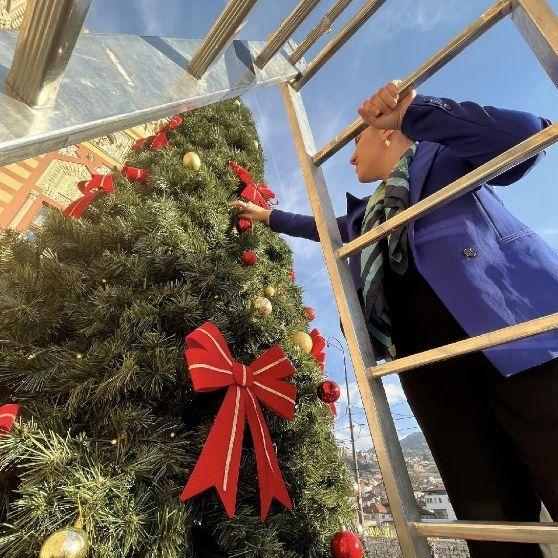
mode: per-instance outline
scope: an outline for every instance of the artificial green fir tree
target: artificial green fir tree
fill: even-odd
[[[20,415],[10,434],[0,436],[0,481],[1,497],[0,555],[4,558],[34,558],[50,534],[73,525],[80,515],[91,544],[88,556],[95,558],[182,558],[189,557],[298,558],[327,557],[333,533],[352,524],[351,482],[333,440],[330,409],[315,396],[324,374],[313,356],[300,351],[291,339],[293,332],[309,330],[300,287],[290,279],[291,253],[285,242],[261,222],[250,232],[238,232],[228,201],[238,198],[239,180],[228,164],[234,161],[262,180],[265,164],[250,111],[235,99],[185,113],[182,124],[166,134],[171,145],[154,149],[150,140],[129,155],[128,165],[148,171],[147,181],[131,181],[118,171],[114,171],[114,192],[97,195],[78,219],[52,209],[33,240],[8,230],[0,243],[0,401],[20,404]],[[213,488],[182,503],[178,498],[196,463],[223,400],[224,392],[195,393],[185,358],[185,337],[208,320],[219,329],[236,361],[247,365],[272,346],[281,345],[297,372],[290,380],[298,389],[294,420],[286,421],[264,408],[264,414],[293,507],[290,511],[275,501],[265,522],[261,523],[257,468],[250,434],[245,432],[235,515],[229,520]],[[273,291],[271,314],[254,307],[253,301]],[[190,151],[199,155],[202,166],[184,164],[183,156]],[[253,251],[259,260],[249,267],[241,260],[245,251]]]

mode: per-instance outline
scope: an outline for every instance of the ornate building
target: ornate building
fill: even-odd
[[[22,231],[32,229],[34,224],[40,225],[46,207],[56,207],[62,209],[82,195],[76,186],[77,182],[89,179],[92,173],[103,174],[109,173],[115,168],[121,168],[128,152],[135,140],[156,133],[166,120],[153,122],[123,131],[114,133],[77,145],[67,147],[51,153],[44,154],[0,168],[0,229],[10,228]],[[17,29],[22,23],[26,0],[0,0],[0,29]]]

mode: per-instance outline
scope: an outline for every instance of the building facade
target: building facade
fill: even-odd
[[[21,231],[27,231],[40,224],[46,208],[51,207],[63,209],[70,203],[82,195],[76,186],[79,181],[88,180],[92,174],[107,174],[122,167],[127,155],[133,144],[137,139],[155,134],[167,120],[159,120],[130,129],[110,134],[93,140],[14,163],[0,168],[0,230],[9,228]],[[0,0],[0,29],[18,29],[22,22],[25,9],[26,0]]]

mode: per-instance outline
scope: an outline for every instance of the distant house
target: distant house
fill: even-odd
[[[456,516],[450,502],[447,494],[445,488],[441,487],[434,487],[423,490],[423,496],[426,509],[433,513],[435,517],[425,518],[425,520],[438,520],[442,519],[451,520],[455,520]]]
[[[364,512],[370,516],[372,520],[378,525],[388,522],[392,522],[393,520],[389,506],[379,503],[372,503],[364,508]]]

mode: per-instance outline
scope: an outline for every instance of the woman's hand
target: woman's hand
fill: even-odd
[[[400,99],[397,90],[397,85],[401,81],[395,80],[381,88],[368,99],[364,101],[358,112],[366,124],[376,129],[389,130],[396,130],[400,129],[403,118],[408,107],[416,95],[416,91],[413,88],[404,98]]]
[[[269,218],[272,210],[263,208],[254,203],[250,201],[246,202],[241,200],[237,200],[229,203],[230,206],[239,208],[243,211],[239,215],[240,217],[252,220],[253,221],[260,221],[264,223],[269,226]]]

